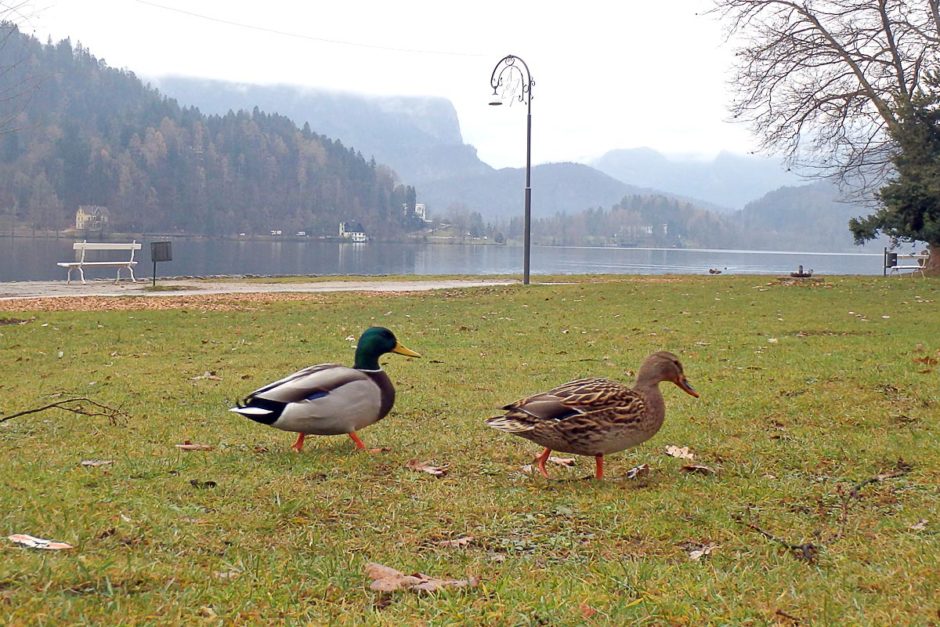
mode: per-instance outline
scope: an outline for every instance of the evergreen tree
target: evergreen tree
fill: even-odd
[[[940,274],[940,90],[935,89],[932,96],[922,95],[914,99],[911,105],[904,107],[900,114],[902,122],[891,134],[899,149],[892,160],[896,174],[879,192],[880,208],[873,214],[863,218],[855,218],[850,221],[850,229],[858,243],[872,239],[880,232],[900,241],[926,241],[931,249],[928,271]],[[940,75],[936,74],[931,78],[934,85],[940,84]]]

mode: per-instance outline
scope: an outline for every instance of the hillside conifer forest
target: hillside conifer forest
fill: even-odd
[[[316,133],[307,123],[301,129],[288,118],[256,109],[210,116],[165,97],[129,71],[111,68],[80,45],[67,40],[44,44],[19,32],[15,24],[0,24],[0,66],[6,69],[0,76],[0,209],[15,220],[44,230],[69,228],[79,205],[100,205],[109,208],[112,230],[132,232],[179,232],[213,235],[303,230],[313,234],[335,234],[340,220],[358,220],[372,231],[393,235],[410,228],[401,206],[415,203],[415,188],[398,183],[394,172],[337,141]]]

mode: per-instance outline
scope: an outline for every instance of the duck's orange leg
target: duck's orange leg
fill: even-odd
[[[291,447],[294,451],[298,453],[302,452],[305,438],[305,433],[299,433],[296,441]]]
[[[355,432],[351,432],[347,435],[352,439],[356,446],[357,450],[362,450],[369,453],[380,453],[385,452],[391,450],[385,447],[371,448],[367,448],[365,445]]]
[[[595,478],[600,481],[603,477],[603,454],[595,454],[596,471]]]
[[[546,447],[542,453],[537,457],[537,466],[540,473],[543,477],[548,478],[549,476],[546,469],[545,465],[552,451],[550,448]]]

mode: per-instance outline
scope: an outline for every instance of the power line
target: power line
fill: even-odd
[[[319,37],[248,24],[211,16],[161,4],[147,0],[135,0],[139,3],[156,8],[189,16],[216,23],[287,37],[334,45],[340,45],[361,48],[413,54],[426,54],[469,57],[480,57],[484,55],[477,53],[467,53],[448,51],[416,49],[412,48],[402,48]]]

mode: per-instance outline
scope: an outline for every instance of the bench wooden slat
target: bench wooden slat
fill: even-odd
[[[134,242],[135,243],[119,243],[77,242],[73,244],[73,250],[98,250],[102,251],[107,250],[139,250],[142,248],[142,244]]]
[[[139,263],[134,260],[134,252],[141,249],[143,245],[135,241],[128,243],[80,242],[73,243],[73,250],[81,252],[80,260],[71,262],[58,262],[57,265],[68,269],[67,284],[70,284],[72,270],[78,269],[82,283],[86,283],[83,270],[85,266],[117,268],[116,283],[120,280],[121,267],[127,269],[133,282],[137,282],[132,269]],[[88,250],[95,251],[130,251],[130,258],[126,260],[98,261],[85,261],[85,255]]]
[[[137,265],[138,261],[101,261],[91,262],[86,261],[82,262],[59,262],[56,264],[63,267],[94,266],[119,266],[123,267],[128,266]]]

